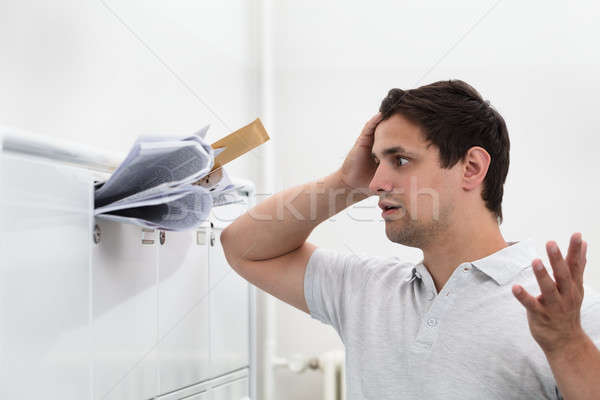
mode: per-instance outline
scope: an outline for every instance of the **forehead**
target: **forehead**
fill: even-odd
[[[394,147],[401,147],[408,152],[417,153],[421,153],[428,150],[428,145],[420,127],[399,114],[396,114],[385,120],[379,123],[375,129],[373,146],[372,151],[374,154],[379,156],[384,150]]]

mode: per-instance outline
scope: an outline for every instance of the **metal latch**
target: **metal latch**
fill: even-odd
[[[101,231],[100,227],[96,224],[94,227],[93,234],[93,240],[95,244],[99,244],[101,240]]]
[[[197,245],[206,245],[207,240],[206,233],[207,233],[206,230],[202,229],[203,230],[198,230],[196,233],[196,241]]]
[[[153,229],[143,228],[142,231],[142,238],[141,243],[144,245],[153,245],[155,241],[154,238],[154,234],[155,230]]]

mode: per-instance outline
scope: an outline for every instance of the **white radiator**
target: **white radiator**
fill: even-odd
[[[346,400],[345,369],[345,355],[343,351],[331,351],[322,354],[318,358],[318,369],[322,371],[324,376],[323,387],[323,400]]]
[[[344,351],[337,350],[335,351],[329,351],[315,357],[309,357],[299,354],[294,355],[288,359],[280,358],[275,358],[272,364],[274,368],[287,368],[291,371],[299,374],[308,369],[319,370],[323,373],[323,387],[322,400],[346,400],[345,367],[345,356]]]

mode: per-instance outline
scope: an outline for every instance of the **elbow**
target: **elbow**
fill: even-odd
[[[220,236],[220,241],[224,248],[227,242],[227,241],[229,226],[227,226],[221,231]]]
[[[223,229],[220,235],[220,242],[223,250],[225,254],[226,255],[231,252],[230,245],[231,247],[231,242],[230,235],[231,237],[230,227],[228,226],[224,229]]]
[[[232,266],[236,264],[235,259],[236,259],[235,250],[233,247],[232,233],[228,225],[221,233],[220,236],[220,241],[223,252],[228,264]]]

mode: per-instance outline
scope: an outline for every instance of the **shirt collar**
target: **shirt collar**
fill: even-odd
[[[473,266],[494,280],[501,286],[509,282],[515,277],[524,269],[528,267],[536,256],[534,240],[528,239],[518,242],[510,242],[508,246],[486,257],[472,262]]]
[[[471,262],[473,266],[491,278],[499,285],[503,285],[509,282],[519,273],[524,269],[531,265],[531,261],[537,257],[535,249],[535,242],[531,239],[527,239],[519,242],[508,242],[509,246],[481,259]],[[411,276],[408,279],[409,282],[422,278],[426,268],[421,261],[412,270]]]
[[[408,279],[408,282],[411,283],[416,279],[422,280],[424,275],[429,273],[423,263],[422,259],[420,262],[413,267],[411,275]]]

